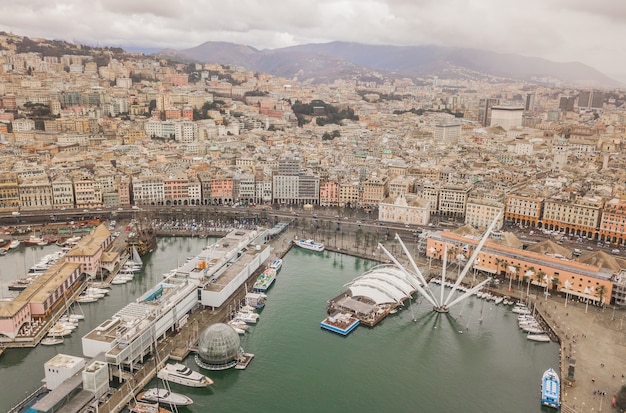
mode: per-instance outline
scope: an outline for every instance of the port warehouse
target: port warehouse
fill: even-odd
[[[16,346],[32,346],[37,344],[46,325],[51,322],[50,318],[57,312],[70,304],[74,296],[84,288],[87,279],[95,277],[103,264],[109,268],[124,259],[124,252],[112,248],[113,237],[108,229],[104,225],[100,225],[87,235],[67,254],[27,287],[13,301],[0,301],[0,343],[7,347]]]
[[[83,356],[91,358],[90,367],[95,362],[104,362],[108,366],[107,378],[116,378],[120,383],[130,378],[133,374],[152,353],[158,340],[183,326],[191,312],[200,307],[217,308],[225,304],[233,293],[237,291],[270,256],[270,246],[266,242],[269,231],[234,230],[214,244],[206,247],[198,255],[168,274],[166,278],[147,291],[134,302],[130,303],[82,337]],[[103,383],[100,388],[92,391],[86,390],[85,380],[71,379],[72,375],[63,369],[51,369],[59,374],[67,376],[63,384],[55,388],[33,407],[44,409],[36,411],[54,411],[63,405],[65,409],[79,401],[78,411],[109,390],[109,382]],[[57,383],[62,381],[46,368],[46,383]],[[124,401],[131,394],[126,394],[115,399]],[[159,356],[167,358],[166,353]]]
[[[82,338],[83,354],[87,357],[96,357],[101,353],[105,353],[105,361],[115,366],[132,366],[148,354],[155,341],[165,336],[166,333],[182,326],[187,315],[197,306],[217,308],[223,305],[228,299],[270,256],[270,246],[264,243],[265,234],[259,234],[255,231],[244,231],[238,230],[230,233],[215,244],[204,249],[199,255],[188,261],[165,279],[136,300],[119,311],[110,319],[106,320]]]

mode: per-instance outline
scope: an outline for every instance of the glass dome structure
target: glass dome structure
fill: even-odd
[[[212,325],[202,332],[199,338],[198,345],[198,351],[195,358],[196,362],[200,367],[211,370],[221,370],[233,367],[237,364],[238,358],[241,352],[239,335],[231,326],[221,323],[217,323]]]

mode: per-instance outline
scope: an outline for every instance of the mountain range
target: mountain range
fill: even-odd
[[[567,85],[584,87],[621,87],[620,83],[588,65],[576,62],[561,63],[535,57],[529,57],[507,53],[498,53],[484,50],[435,46],[405,46],[373,45],[345,42],[335,42],[316,44],[307,44],[282,48],[259,50],[249,46],[231,43],[210,41],[192,48],[182,50],[164,49],[155,55],[182,62],[216,63],[242,66],[252,70],[283,77],[316,83],[329,82],[339,78],[366,78],[380,75],[402,77],[437,76],[441,78],[470,78],[486,80],[493,78],[501,78],[520,81],[542,81],[552,83],[557,80]]]

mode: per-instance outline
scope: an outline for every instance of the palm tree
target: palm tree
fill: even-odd
[[[506,268],[507,264],[508,266],[508,261],[503,259],[496,258],[497,274],[498,275],[502,274],[501,273],[500,268],[502,267]]]
[[[552,288],[553,291],[556,291],[559,283],[560,283],[560,279],[559,281],[558,277],[554,277],[556,278],[551,278]]]
[[[543,280],[546,275],[546,274],[544,271],[540,270],[535,275],[536,278],[539,285],[543,282]]]
[[[600,285],[596,290],[596,294],[599,298],[600,304],[604,307],[603,296],[606,292],[606,288],[604,285]]]

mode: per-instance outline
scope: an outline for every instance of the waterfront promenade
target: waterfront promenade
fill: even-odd
[[[534,306],[559,339],[561,351],[561,366],[545,366],[560,370],[562,397],[562,412],[582,413],[602,411],[616,411],[611,406],[611,399],[626,382],[626,310],[609,307],[602,308],[575,301],[569,297],[566,304],[565,298],[558,295],[546,297],[538,290],[530,290],[530,305]],[[326,249],[368,259],[388,261],[382,253],[377,253],[373,245],[368,249],[355,244],[355,237],[345,237],[342,241],[340,249],[328,244]],[[501,286],[490,290],[499,295],[508,295],[520,301],[526,300],[526,287],[522,285],[513,288],[513,291],[508,291],[508,285]],[[300,236],[302,231],[292,228],[285,233],[282,240],[276,240],[275,244],[284,246],[286,242]],[[566,381],[571,358],[575,359],[574,380],[571,384]],[[424,257],[414,257],[420,268],[428,268]],[[399,261],[405,265],[407,260],[400,254],[396,254]],[[440,270],[433,261],[433,275],[438,274]],[[448,276],[454,276],[454,271],[449,271]],[[537,381],[538,390],[540,385],[540,377]],[[386,245],[387,241],[381,240],[382,245]]]

